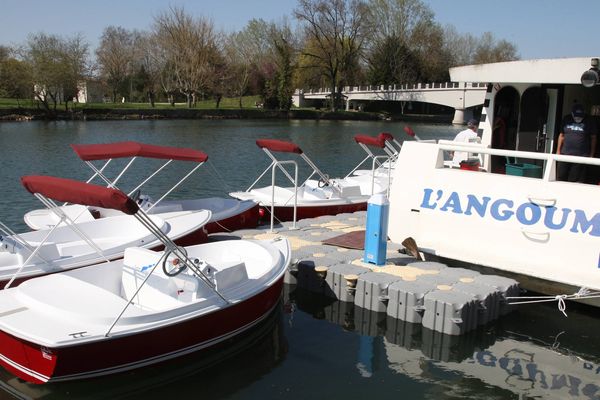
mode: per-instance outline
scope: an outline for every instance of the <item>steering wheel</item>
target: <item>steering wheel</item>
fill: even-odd
[[[171,252],[170,250],[165,256],[163,260],[162,267],[163,273],[167,276],[172,277],[176,276],[182,272],[187,268],[187,263],[183,262],[178,258],[174,258],[171,263],[174,268],[170,269],[168,268],[167,263],[168,257]]]

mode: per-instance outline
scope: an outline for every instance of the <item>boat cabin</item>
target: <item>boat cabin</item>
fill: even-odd
[[[573,104],[578,103],[583,105],[587,117],[600,127],[600,87],[598,80],[598,58],[575,58],[528,60],[465,66],[450,69],[451,80],[455,82],[482,82],[489,83],[479,125],[479,133],[483,146],[499,149],[535,152],[555,153],[563,118],[571,112]],[[498,155],[489,158],[486,170],[498,173],[505,173],[506,163],[517,162]],[[600,183],[600,167],[588,165],[587,183]],[[528,159],[517,161],[543,167],[543,160]],[[600,141],[596,149],[596,157],[600,157]]]

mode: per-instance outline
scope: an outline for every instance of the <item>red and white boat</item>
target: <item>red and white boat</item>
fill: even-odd
[[[290,247],[287,240],[256,241],[238,240],[214,242],[187,247],[178,247],[163,234],[150,217],[141,211],[137,203],[119,190],[68,180],[32,177],[26,179],[29,191],[51,197],[60,192],[60,200],[113,209],[132,215],[158,237],[165,247],[164,253],[135,247],[128,248],[122,260],[82,268],[31,279],[18,286],[0,291],[0,365],[27,382],[40,383],[100,376],[137,368],[180,356],[212,345],[245,331],[267,317],[278,303],[283,285],[283,276],[290,259]]]
[[[232,197],[242,200],[251,200],[259,203],[265,215],[271,215],[280,221],[289,221],[326,215],[366,210],[368,200],[372,194],[381,193],[387,191],[389,186],[389,180],[374,174],[347,176],[343,178],[331,178],[320,170],[313,161],[309,159],[299,146],[291,142],[272,139],[260,139],[255,142],[267,155],[273,161],[246,191],[235,192],[229,193]],[[300,185],[298,179],[298,168],[296,160],[279,160],[274,156],[273,152],[296,154],[305,162],[312,171],[306,180]],[[290,182],[293,186],[283,187],[275,185],[275,176],[277,167]],[[271,173],[271,185],[260,188],[254,188],[269,170]],[[294,178],[288,171],[285,166],[294,166]],[[384,146],[383,141],[374,138],[378,146]],[[319,179],[312,179],[315,175]]]
[[[0,289],[6,286],[13,286],[33,277],[122,258],[126,248],[134,246],[157,249],[163,245],[158,239],[133,217],[122,213],[112,218],[96,219],[75,224],[71,222],[58,206],[46,197],[36,194],[39,199],[49,207],[48,211],[60,222],[53,227],[17,234],[4,224],[0,223]],[[202,227],[210,220],[210,211],[204,210],[195,211],[175,211],[151,216],[153,223],[161,233],[181,245],[196,244],[207,239]],[[37,180],[30,178],[23,178],[22,184],[29,190],[31,182]],[[55,181],[64,181],[59,178],[54,178]],[[77,181],[63,180],[68,183]],[[61,193],[55,193],[60,199]]]
[[[259,205],[251,201],[242,201],[234,199],[213,197],[209,198],[182,200],[164,200],[167,196],[177,188],[206,162],[208,157],[205,153],[193,149],[151,145],[132,141],[103,144],[85,144],[71,145],[76,154],[95,172],[87,182],[91,182],[94,178],[99,177],[110,187],[116,187],[119,181],[137,158],[165,160],[163,164],[134,188],[129,191],[129,195],[135,197],[146,214],[155,215],[176,211],[188,211],[207,210],[211,211],[211,219],[204,229],[207,233],[230,231],[257,227],[259,218]],[[140,194],[140,190],[153,178],[173,161],[181,161],[195,163],[194,167],[180,180],[156,200],[145,194]],[[76,222],[90,221],[94,219],[122,215],[119,211],[99,208],[91,208],[80,205],[63,205],[63,211]],[[33,210],[24,215],[24,219],[27,225],[33,229],[40,229],[55,225],[58,221],[55,215],[47,210]],[[107,178],[104,170],[113,159],[130,159],[114,180]],[[104,161],[103,166],[97,167],[92,161]]]
[[[401,145],[390,133],[382,132],[375,137],[364,135],[355,135],[354,139],[368,155],[346,176],[357,175],[370,175],[375,174],[379,177],[391,179],[391,177]],[[359,169],[366,161],[371,161],[371,169]],[[376,155],[370,148],[379,148],[383,150],[385,154]]]

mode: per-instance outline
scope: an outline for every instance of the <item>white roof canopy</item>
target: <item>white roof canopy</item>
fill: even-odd
[[[521,83],[532,83],[581,84],[581,74],[591,67],[591,57],[583,57],[581,58],[568,58],[548,59],[526,60],[474,65],[457,67],[449,69],[451,81],[456,82]]]

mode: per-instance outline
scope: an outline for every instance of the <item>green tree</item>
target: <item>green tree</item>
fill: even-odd
[[[97,61],[99,65],[101,77],[103,78],[111,89],[113,103],[117,102],[117,94],[123,95],[128,92],[128,81],[132,72],[132,67],[134,50],[133,41],[134,38],[133,33],[121,27],[113,26],[105,28],[101,37],[99,46],[96,51]]]
[[[489,63],[507,61],[511,61],[519,59],[515,45],[505,40],[499,40],[490,32],[485,32],[479,40],[473,56],[472,63],[475,64]]]
[[[78,89],[88,75],[87,59],[88,51],[88,45],[83,39],[81,35],[76,35],[70,38],[62,38],[58,36],[39,33],[29,37],[24,57],[29,66],[31,73],[32,85],[35,97],[47,112],[54,113],[62,97],[73,97],[77,95]]]
[[[136,32],[134,40],[135,55],[134,56],[134,64],[138,71],[136,80],[138,85],[137,90],[145,93],[148,102],[154,109],[156,97],[161,85],[161,78],[166,62],[164,53],[158,44],[158,38],[153,34],[149,32]]]
[[[194,18],[185,12],[183,8],[171,7],[169,11],[161,14],[155,18],[154,27],[158,42],[168,61],[170,76],[176,84],[178,91],[186,96],[188,107],[192,108],[198,95],[202,95],[211,89],[212,80],[217,72],[218,61],[220,56],[220,49],[217,42],[217,36],[212,21],[205,17]]]
[[[305,34],[305,42],[310,46],[305,46],[302,52],[305,56],[313,59],[313,68],[319,69],[328,79],[330,87],[331,108],[334,112],[339,108],[341,101],[341,91],[344,84],[348,82],[348,77],[355,68],[362,54],[366,31],[368,14],[366,4],[360,0],[298,0],[298,6],[294,12],[295,16],[303,25]]]
[[[20,106],[20,99],[31,99],[33,95],[33,90],[31,72],[29,66],[26,62],[21,61],[14,58],[7,58],[0,62],[0,90],[3,96],[16,99],[19,106]]]
[[[244,29],[230,36],[226,47],[230,71],[239,71],[239,75],[231,72],[231,86],[235,87],[235,93],[240,94],[246,91],[261,95],[263,107],[274,109],[288,110],[291,106],[291,98],[294,89],[293,78],[296,62],[296,48],[297,44],[288,22],[284,20],[279,23],[265,21],[261,19],[252,19]]]
[[[420,74],[421,67],[419,61],[419,57],[403,43],[401,39],[395,36],[387,36],[372,47],[367,60],[368,68],[368,79],[370,84],[379,85],[384,85],[410,83],[417,82],[421,79]]]

